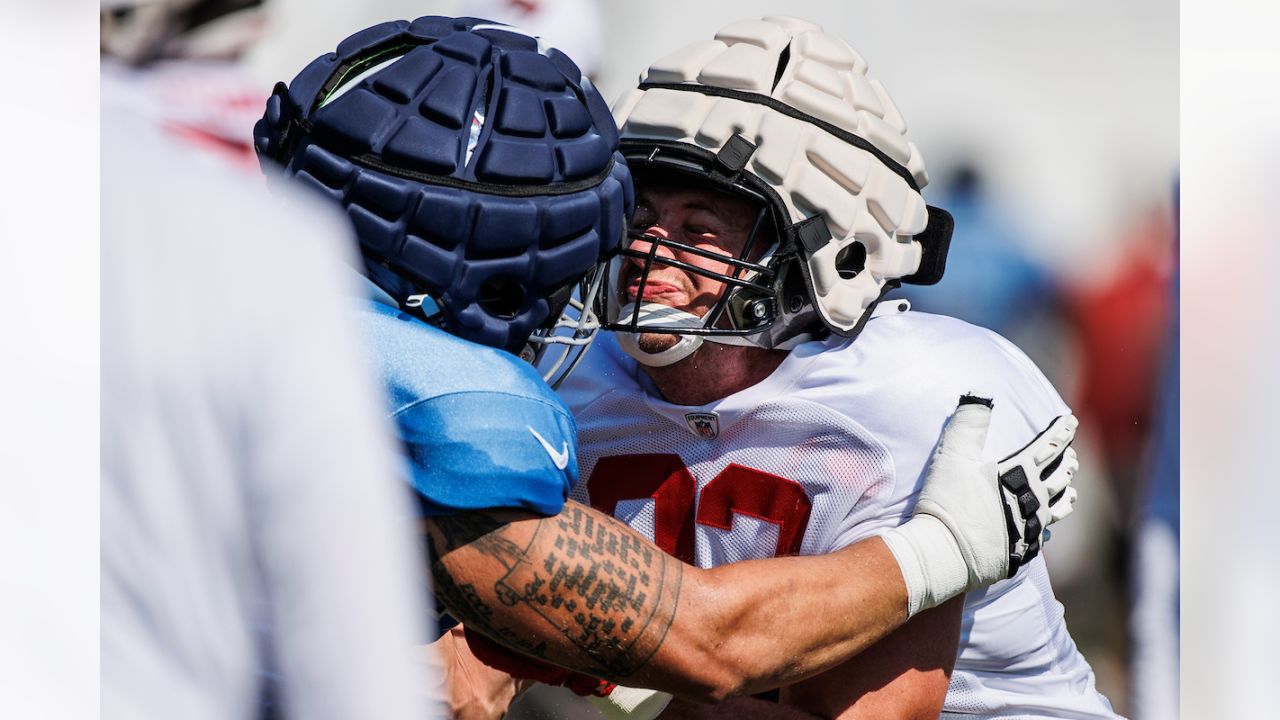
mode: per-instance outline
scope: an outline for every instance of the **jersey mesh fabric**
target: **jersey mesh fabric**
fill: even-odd
[[[963,716],[978,715],[986,713],[990,710],[974,680],[967,674],[962,673],[953,676],[949,685],[946,700],[946,711],[941,717],[945,717],[958,714]]]
[[[574,491],[575,500],[591,502],[590,487],[620,480],[607,469],[596,476],[597,461],[604,456],[672,454],[680,457],[695,481],[698,495],[732,465],[755,469],[802,487],[812,506],[802,533],[801,554],[828,552],[845,529],[879,517],[885,509],[892,476],[888,452],[864,430],[839,413],[812,403],[766,403],[738,417],[730,426],[721,428],[717,438],[707,439],[662,417],[648,413],[643,396],[615,393],[578,415],[581,435],[592,439],[579,454],[582,481]],[[694,564],[703,567],[778,554],[780,524],[738,509],[733,513],[731,530],[696,523]],[[655,499],[620,500],[614,515],[654,539]],[[640,427],[625,425],[625,431],[605,440],[598,431],[620,417],[649,417],[651,421]],[[767,480],[758,493],[777,494],[785,483]],[[633,461],[627,471],[644,468]],[[803,484],[790,479],[805,478]]]

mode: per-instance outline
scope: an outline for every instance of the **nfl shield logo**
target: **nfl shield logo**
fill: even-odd
[[[689,428],[696,434],[706,439],[713,439],[717,437],[719,432],[718,414],[707,412],[692,412],[685,415]]]

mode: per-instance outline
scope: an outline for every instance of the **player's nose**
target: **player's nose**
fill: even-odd
[[[631,233],[628,240],[628,249],[637,254],[630,257],[631,261],[639,266],[645,264],[646,259],[637,255],[648,256],[651,252],[657,259],[672,259],[675,255],[670,247],[662,243],[655,242],[655,239],[664,240],[670,239],[667,231],[659,225],[655,224]]]

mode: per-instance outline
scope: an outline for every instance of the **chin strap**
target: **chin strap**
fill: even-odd
[[[647,352],[640,347],[640,337],[643,332],[616,332],[617,339],[622,349],[641,364],[650,367],[662,367],[673,364],[688,357],[701,346],[706,337],[698,335],[682,335],[667,332],[679,340],[671,348],[655,353]],[[637,327],[643,330],[645,326],[681,327],[698,328],[702,327],[702,318],[687,312],[656,303],[641,303],[637,314]],[[637,311],[634,303],[629,303],[620,309],[619,317],[629,317]]]
[[[685,335],[666,331],[662,333],[678,338],[676,344],[665,350],[655,353],[648,352],[640,347],[639,341],[645,327],[676,327],[703,328],[704,318],[657,303],[641,303],[636,324],[642,331],[636,333],[620,331],[615,333],[620,346],[627,354],[643,365],[650,367],[664,367],[680,361],[690,356],[706,342],[744,347],[756,347],[780,350],[789,350],[813,338],[812,334],[802,334],[775,345],[769,346],[761,342],[765,337],[764,333],[753,335]],[[630,303],[620,308],[619,317],[629,317],[635,310],[635,303]]]

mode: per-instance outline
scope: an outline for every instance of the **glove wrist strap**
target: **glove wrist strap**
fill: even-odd
[[[897,561],[907,589],[908,601],[908,618],[966,591],[969,581],[969,570],[952,533],[939,519],[931,515],[920,514],[901,526],[885,531],[880,535]]]

